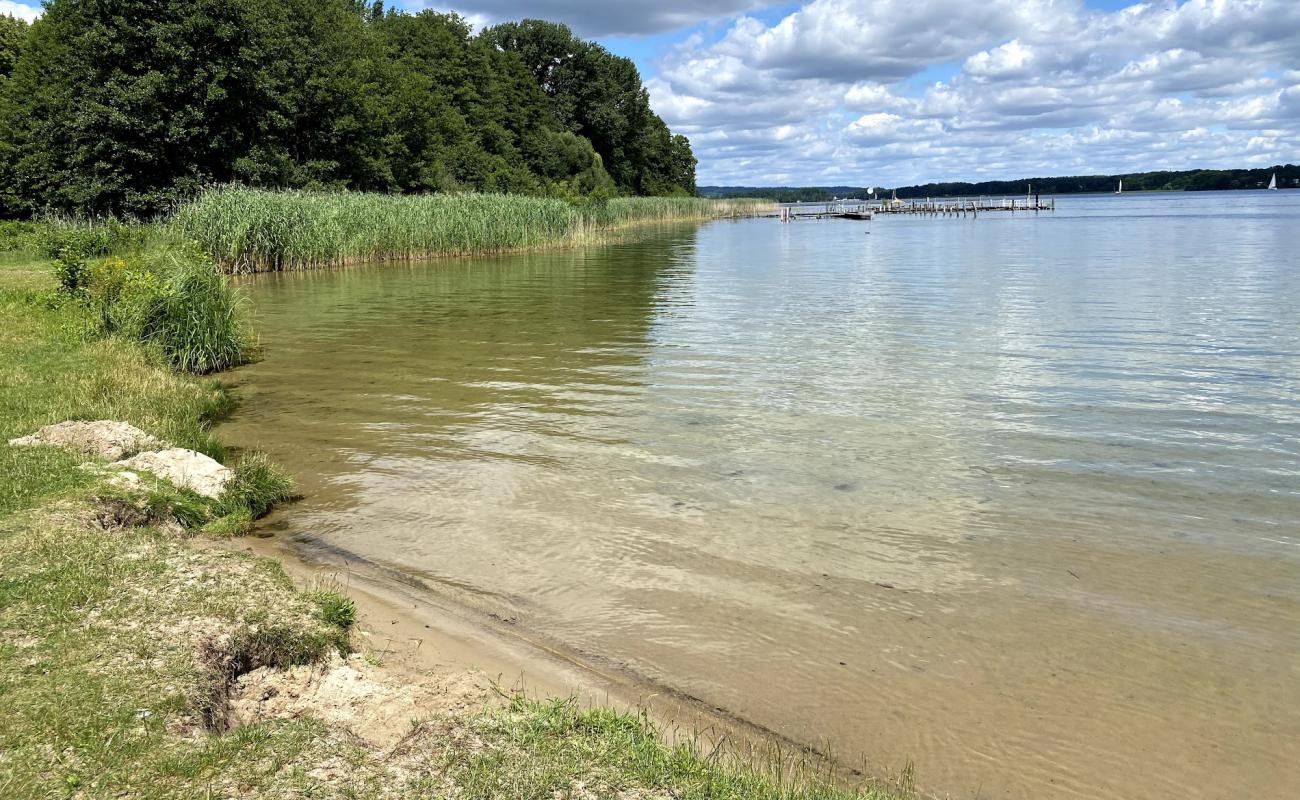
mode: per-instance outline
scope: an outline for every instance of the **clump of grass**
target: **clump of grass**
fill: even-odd
[[[317,590],[307,591],[306,597],[315,603],[318,607],[321,620],[343,630],[348,630],[356,623],[357,613],[355,602],[335,590]]]
[[[157,524],[174,521],[184,529],[196,530],[215,538],[231,538],[245,534],[252,529],[255,520],[265,515],[277,504],[290,498],[292,484],[287,474],[261,454],[252,454],[242,458],[233,468],[233,476],[221,496],[215,501],[178,487],[165,480],[143,472],[137,485],[116,485],[109,483],[98,491],[97,503],[122,506],[130,509],[137,524]]]
[[[145,473],[140,476],[142,485],[134,489],[115,487],[99,495],[99,500],[110,498],[131,504],[141,515],[146,524],[158,524],[172,519],[184,528],[195,528],[208,521],[211,516],[211,506],[210,501],[188,490],[176,487],[167,480]]]
[[[255,521],[250,511],[246,509],[237,509],[207,521],[201,526],[200,533],[215,539],[228,539],[240,537],[248,533],[252,530]]]
[[[293,486],[291,478],[281,468],[274,464],[262,453],[245,455],[233,468],[234,475],[219,502],[218,509],[224,514],[247,511],[254,520],[265,515],[277,504],[290,499]]]
[[[211,190],[178,210],[168,225],[176,236],[198,243],[218,266],[231,273],[302,269],[378,260],[405,260],[575,244],[592,240],[600,230],[636,223],[708,219],[754,213],[771,205],[763,201],[717,201],[694,198],[620,198],[574,204],[560,199],[513,195],[447,194],[403,196],[369,193],[278,191],[230,187]]]
[[[162,289],[139,309],[139,334],[140,340],[158,345],[176,370],[200,375],[227,369],[245,361],[250,345],[239,298],[225,278],[218,274],[210,262],[186,257],[173,253],[166,256],[167,263],[161,271],[164,277]]]

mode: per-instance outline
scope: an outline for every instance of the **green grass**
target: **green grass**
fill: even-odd
[[[227,677],[222,669],[314,662],[347,644],[348,633],[337,617],[326,620],[318,602],[296,591],[277,563],[191,547],[148,526],[99,531],[87,523],[126,502],[140,523],[177,517],[194,524],[211,515],[213,503],[146,476],[143,490],[131,492],[108,485],[100,471],[80,467],[86,457],[47,447],[10,447],[6,440],[63,419],[121,419],[177,444],[222,456],[208,425],[228,404],[219,386],[177,374],[158,350],[121,337],[86,339],[88,307],[64,300],[51,288],[31,288],[25,274],[51,270],[48,262],[0,273],[0,474],[0,708],[0,797],[197,797],[224,783],[255,786],[320,741],[321,726],[309,721],[280,723],[217,737],[204,732],[204,717]],[[219,507],[259,513],[289,490],[284,476],[260,457],[246,457],[236,468],[237,480]]]
[[[303,755],[319,739],[319,726],[309,722],[287,723],[222,738],[204,732],[215,694],[224,686],[226,663],[244,668],[311,662],[346,644],[345,632],[320,620],[315,604],[295,591],[277,564],[192,547],[147,529],[92,533],[68,514],[44,513],[12,516],[0,521],[0,698],[0,795],[7,798],[88,797],[200,797],[215,783],[265,783],[281,764]]]
[[[869,786],[848,790],[824,768],[810,762],[773,756],[765,760],[705,749],[697,736],[671,745],[645,714],[600,708],[583,709],[571,699],[531,700],[516,696],[504,707],[483,712],[468,722],[478,747],[447,751],[443,772],[459,788],[458,797],[470,800],[509,797],[673,798],[680,800],[879,800],[901,797],[899,793]]]
[[[641,223],[710,219],[751,214],[769,206],[765,201],[719,201],[694,198],[623,198],[575,205],[562,200],[515,195],[449,194],[402,196],[364,193],[284,192],[231,187],[213,190],[177,210],[168,227],[178,237],[197,243],[224,271],[235,273],[303,269],[379,260],[403,260],[570,245],[595,241],[608,229]]]

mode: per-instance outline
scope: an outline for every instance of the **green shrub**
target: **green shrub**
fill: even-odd
[[[26,238],[39,252],[49,258],[59,258],[66,255],[88,259],[113,253],[123,254],[142,247],[148,233],[146,226],[121,222],[112,218],[101,220],[71,219],[55,219],[32,226]]]
[[[36,248],[36,236],[38,232],[38,226],[33,223],[17,221],[0,221],[0,252],[28,250]]]
[[[85,290],[90,282],[90,272],[89,265],[85,256],[68,251],[57,256],[54,263],[54,269],[55,277],[63,291],[73,294],[78,294]]]

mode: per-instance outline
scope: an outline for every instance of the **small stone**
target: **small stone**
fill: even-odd
[[[49,446],[66,448],[93,457],[116,461],[144,450],[162,447],[165,443],[126,422],[106,420],[94,421],[66,421],[43,427],[34,434],[9,440],[11,446]]]
[[[165,450],[140,453],[132,458],[116,462],[113,466],[150,472],[169,481],[175,485],[212,499],[218,499],[233,476],[233,472],[210,457],[192,450],[180,448],[172,448]]]

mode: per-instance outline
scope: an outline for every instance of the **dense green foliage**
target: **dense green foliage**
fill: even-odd
[[[1006,181],[930,183],[896,188],[897,196],[904,199],[928,197],[1024,194],[1030,186],[1038,193],[1045,195],[1112,192],[1123,179],[1125,191],[1184,191],[1265,189],[1272,175],[1276,174],[1279,188],[1300,188],[1300,165],[1287,164],[1257,169],[1167,171],[1108,175],[1075,176],[1050,178],[1036,177]],[[823,187],[776,187],[706,186],[699,189],[705,197],[759,197],[784,202],[823,202],[836,197],[868,197],[871,188],[845,186]],[[891,189],[877,189],[877,196],[889,196]]]
[[[576,204],[557,199],[509,195],[447,194],[401,196],[373,193],[273,191],[233,187],[209,191],[179,209],[168,225],[177,237],[197,243],[214,262],[228,273],[301,269],[358,262],[491,252],[583,243],[600,237],[605,229],[643,222],[701,220],[749,214],[766,206],[752,201],[720,201],[689,197],[616,198]]]
[[[666,125],[650,109],[648,95],[632,60],[614,56],[598,44],[577,39],[565,25],[537,20],[527,20],[517,23],[505,23],[486,30],[481,37],[500,49],[517,54],[550,100],[554,115],[565,129],[590,141],[619,187],[629,193],[648,195],[694,193],[696,161],[686,137],[672,135]]]
[[[651,109],[635,65],[548,23],[522,22],[510,36],[504,26],[474,37],[468,24],[455,14],[397,12],[363,0],[52,0],[32,26],[0,17],[0,216],[17,217],[49,212],[153,216],[214,183],[238,182],[260,187],[357,190],[398,193],[468,190],[562,196],[692,193],[695,162],[686,139],[673,136]],[[542,37],[556,57],[561,83],[541,77],[529,60]]]
[[[0,14],[0,86],[11,72],[18,55],[19,48],[25,37],[27,25],[24,21],[11,16]]]

